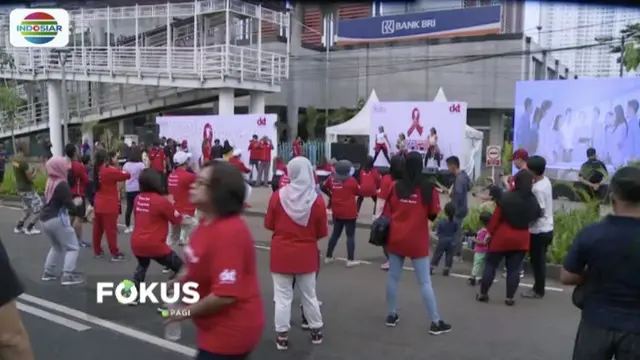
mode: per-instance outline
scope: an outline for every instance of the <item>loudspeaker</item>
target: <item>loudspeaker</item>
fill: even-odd
[[[331,143],[331,154],[332,158],[339,160],[348,160],[354,164],[365,164],[368,155],[367,148],[362,144],[340,143]]]

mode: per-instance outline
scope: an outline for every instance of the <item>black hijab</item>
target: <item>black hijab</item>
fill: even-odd
[[[400,155],[394,155],[390,160],[390,169],[389,173],[394,181],[398,181],[399,180],[403,177],[405,164],[405,157]]]
[[[416,193],[416,189],[419,190],[423,205],[431,205],[434,185],[423,173],[423,159],[420,153],[413,151],[406,156],[403,177],[396,182],[396,193],[399,199],[406,199]]]
[[[502,219],[508,224],[514,228],[519,229],[523,229],[527,228],[541,216],[542,212],[538,202],[532,191],[533,181],[533,174],[527,170],[520,170],[514,177],[515,190],[504,193],[499,201],[499,206],[501,210]]]

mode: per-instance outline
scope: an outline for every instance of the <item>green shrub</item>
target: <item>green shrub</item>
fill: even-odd
[[[13,170],[12,166],[7,166],[5,172],[3,181],[0,187],[0,194],[7,195],[18,195],[15,176]],[[38,194],[43,194],[46,183],[46,174],[42,171],[38,171],[34,180],[34,188]]]

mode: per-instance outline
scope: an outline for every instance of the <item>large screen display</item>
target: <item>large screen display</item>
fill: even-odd
[[[547,161],[547,176],[553,179],[564,180],[575,180],[582,164],[587,160],[586,153],[588,148],[595,148],[598,157],[607,165],[610,172],[631,162],[640,160],[640,127],[638,110],[640,98],[640,78],[593,78],[589,79],[541,81],[520,81],[516,86],[514,126],[514,149],[523,148],[532,154],[543,156]]]

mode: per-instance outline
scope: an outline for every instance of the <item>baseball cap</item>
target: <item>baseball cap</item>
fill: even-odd
[[[242,150],[240,149],[234,149],[232,153],[232,156],[237,157],[241,155],[242,154]]]
[[[512,160],[514,160],[518,159],[526,161],[528,160],[529,156],[528,152],[524,149],[519,149],[515,151],[512,156]]]
[[[179,151],[174,154],[174,155],[173,159],[175,164],[179,166],[183,165],[189,161],[192,155],[183,151]]]

